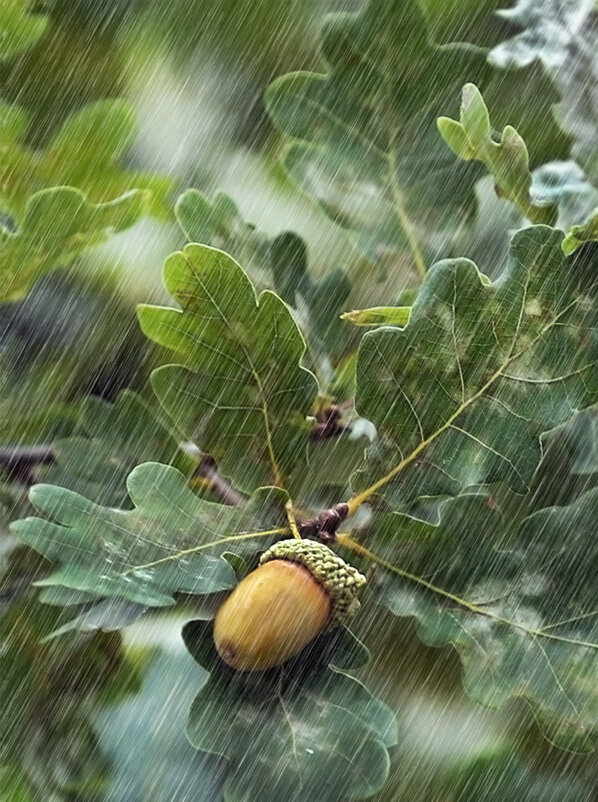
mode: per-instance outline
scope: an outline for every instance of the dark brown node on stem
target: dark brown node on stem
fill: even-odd
[[[315,539],[327,545],[334,543],[336,539],[336,533],[341,522],[347,517],[348,511],[348,505],[345,503],[339,503],[333,507],[323,511],[315,518],[301,523],[298,528],[301,535],[304,537]]]
[[[317,441],[332,438],[340,435],[347,429],[341,421],[342,412],[336,405],[328,405],[321,410],[316,416],[317,423],[310,433],[310,438]]]

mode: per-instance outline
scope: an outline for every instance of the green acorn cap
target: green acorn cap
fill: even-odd
[[[260,565],[275,559],[289,560],[303,565],[325,589],[331,598],[331,610],[328,630],[336,627],[355,614],[359,608],[358,594],[366,582],[365,576],[352,566],[347,563],[326,545],[310,539],[290,539],[277,542],[261,556]]]

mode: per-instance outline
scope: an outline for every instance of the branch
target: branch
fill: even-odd
[[[230,506],[240,506],[244,504],[247,499],[244,495],[240,493],[219,474],[215,460],[209,455],[201,454],[200,458],[200,462],[190,483],[195,486],[207,487],[223,503]]]
[[[8,474],[9,478],[19,480],[26,484],[31,485],[35,483],[33,470],[37,465],[54,463],[56,456],[53,446],[46,444],[32,445],[0,446],[0,467]],[[184,443],[181,447],[189,453],[198,458],[199,464],[191,483],[208,487],[219,499],[222,503],[232,506],[240,506],[246,501],[245,497],[237,491],[218,473],[216,464],[212,457],[204,454],[192,444]]]
[[[12,479],[18,479],[27,484],[32,484],[34,480],[32,470],[36,465],[52,463],[55,459],[55,453],[53,447],[49,445],[42,444],[38,445],[0,446],[0,466],[8,475]]]

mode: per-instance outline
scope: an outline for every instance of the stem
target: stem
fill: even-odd
[[[269,530],[232,535],[226,536],[211,542],[203,544],[183,550],[148,563],[132,567],[121,573],[120,576],[126,576],[142,570],[148,569],[173,560],[177,560],[181,558],[224,543],[236,542],[251,539],[281,534],[288,534],[288,527],[279,527]]]
[[[394,152],[394,144],[391,143],[388,159],[390,176],[389,182],[394,204],[394,209],[411,251],[417,271],[421,279],[425,277],[427,270],[426,263],[413,230],[411,222],[406,210],[402,193],[396,175],[396,158]]]
[[[247,500],[245,496],[240,493],[221,476],[218,471],[215,463],[211,457],[203,455],[196,475],[188,482],[192,486],[200,486],[205,487],[215,494],[221,502],[230,506],[240,506]]]
[[[285,509],[290,529],[292,534],[295,539],[301,540],[301,535],[298,528],[292,501],[290,498],[285,505]]]
[[[53,463],[55,459],[55,452],[51,445],[7,446],[0,447],[0,468],[4,469],[11,479],[18,480],[29,486],[35,482],[33,471],[36,465]]]
[[[413,451],[396,465],[390,471],[360,493],[355,495],[347,501],[348,515],[353,515],[359,507],[380,489],[393,479],[406,467],[415,460],[418,455],[431,443],[437,439],[441,434],[451,427],[454,421],[492,386],[497,379],[504,375],[504,371],[514,362],[534,346],[544,335],[549,330],[578,302],[577,298],[570,303],[528,343],[518,351],[509,355],[504,362],[484,384],[480,389],[463,402],[459,406],[440,428],[421,441]],[[514,349],[518,332],[516,332],[512,345],[512,350]]]

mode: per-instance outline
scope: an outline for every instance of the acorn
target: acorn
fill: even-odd
[[[241,581],[219,609],[214,622],[214,642],[219,655],[229,666],[241,671],[259,671],[280,665],[298,653],[319,634],[334,628],[352,616],[359,607],[358,594],[366,581],[365,577],[326,546],[313,540],[294,539],[277,542],[262,555],[259,567]]]

